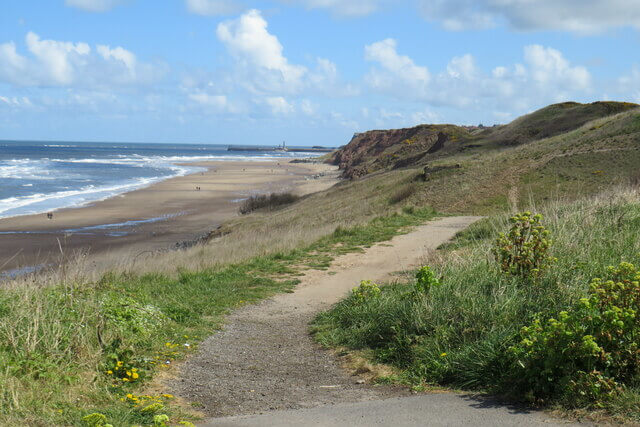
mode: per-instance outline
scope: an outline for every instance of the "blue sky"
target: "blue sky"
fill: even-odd
[[[353,133],[376,128],[406,127],[422,123],[499,124],[551,103],[568,100],[587,102],[604,99],[640,102],[640,0],[162,0],[5,0],[0,8],[0,139],[198,143],[275,144],[284,140],[293,145],[340,145],[348,142]]]

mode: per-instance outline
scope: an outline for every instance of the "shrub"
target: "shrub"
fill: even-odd
[[[534,278],[540,275],[541,271],[553,260],[548,254],[551,243],[549,236],[550,232],[541,224],[542,214],[537,214],[532,216],[531,212],[525,212],[509,218],[512,225],[508,234],[500,233],[495,246],[493,253],[503,272],[523,278]]]
[[[436,278],[434,273],[431,268],[427,266],[421,267],[416,274],[416,279],[417,279],[415,287],[416,291],[423,294],[427,294],[432,287],[441,285],[440,281]]]
[[[247,214],[260,209],[274,210],[279,207],[291,204],[297,201],[300,197],[291,193],[273,193],[269,195],[254,195],[244,201],[239,209],[239,213],[243,215]]]
[[[583,298],[569,310],[560,312],[556,319],[552,318],[544,322],[538,318],[532,325],[522,329],[520,342],[508,350],[515,359],[515,370],[511,379],[521,392],[527,393],[533,399],[540,400],[558,398],[570,405],[583,405],[597,401],[604,402],[613,396],[626,385],[637,385],[640,381],[640,350],[638,340],[640,336],[640,271],[632,263],[621,263],[618,268],[610,267],[608,280],[594,279],[591,284],[588,298]]]
[[[366,300],[379,297],[381,293],[381,291],[378,285],[369,280],[362,280],[360,285],[352,290],[352,294],[357,302],[365,302]]]

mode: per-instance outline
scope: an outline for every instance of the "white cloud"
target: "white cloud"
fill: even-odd
[[[98,45],[96,49],[99,54],[107,61],[111,60],[115,61],[119,61],[123,63],[129,71],[132,76],[135,77],[136,71],[136,59],[135,55],[131,52],[121,47],[118,47],[111,49],[110,46],[104,45]]]
[[[15,96],[11,97],[4,96],[0,96],[0,105],[4,105],[12,107],[32,107],[33,105],[29,97],[23,96],[19,97]]]
[[[160,64],[141,63],[133,53],[121,47],[112,48],[106,45],[98,45],[94,51],[87,43],[41,39],[36,33],[28,32],[25,39],[30,56],[21,55],[13,42],[0,44],[0,80],[19,86],[44,86],[89,87],[105,87],[123,85],[147,84],[157,80],[165,71],[165,67]]]
[[[232,75],[227,80],[233,81],[236,85],[256,94],[285,95],[299,94],[305,91],[314,91],[335,96],[349,96],[353,94],[353,88],[341,86],[336,64],[325,58],[317,58],[315,67],[311,70],[307,66],[292,63],[284,54],[284,49],[277,36],[269,32],[267,22],[258,10],[250,10],[238,18],[220,23],[217,28],[217,37],[225,46],[235,61],[235,68]]]
[[[283,54],[283,47],[277,37],[268,32],[268,24],[258,10],[250,10],[237,19],[224,22],[218,25],[217,34],[219,39],[243,68],[245,72],[252,74],[252,80],[259,90],[276,91],[281,90],[294,91],[300,88],[303,83],[302,79],[308,72],[306,67],[289,63],[288,59]]]
[[[186,6],[188,11],[195,14],[210,16],[227,15],[235,13],[241,9],[241,5],[237,2],[233,0],[186,0]]]
[[[104,12],[110,10],[123,1],[121,0],[65,0],[65,4],[68,6],[78,8],[90,12]]]
[[[0,44],[0,79],[14,83],[23,82],[25,77],[24,73],[27,66],[27,59],[17,53],[15,43],[11,42],[6,43]]]
[[[39,36],[33,32],[29,32],[26,37],[26,43],[29,50],[38,60],[41,64],[44,70],[54,83],[62,85],[70,84],[74,79],[76,65],[81,65],[85,61],[85,57],[92,51],[87,43],[79,43],[63,42],[51,40],[41,40]]]
[[[468,54],[461,57],[454,57],[447,66],[447,73],[453,78],[471,79],[475,76],[477,72],[474,59],[472,55]]]
[[[264,101],[274,115],[287,115],[292,113],[295,111],[295,107],[283,97],[267,97]]]
[[[497,66],[487,74],[477,67],[474,57],[469,54],[452,58],[443,71],[432,75],[427,68],[416,64],[410,57],[397,54],[397,43],[393,40],[385,40],[365,47],[365,58],[376,63],[365,77],[367,85],[373,90],[404,102],[420,102],[439,107],[448,107],[460,110],[502,110],[527,111],[535,106],[583,97],[592,91],[591,75],[585,67],[573,65],[558,50],[538,45],[527,46],[523,49],[524,63],[507,66]],[[389,120],[390,116],[380,113],[380,121]]]
[[[523,31],[546,30],[557,30],[581,33],[591,33],[619,27],[631,27],[640,28],[640,8],[636,0],[468,0],[421,0],[421,8],[424,15],[428,20],[440,22],[444,28],[451,30],[480,29],[490,28],[505,22],[512,28]]]
[[[530,65],[531,75],[532,79],[539,85],[544,85],[553,84],[560,85],[568,89],[579,90],[589,89],[591,80],[590,75],[586,68],[581,66],[571,66],[568,60],[565,59],[560,51],[538,45],[531,45],[524,48],[524,54],[526,62]]]
[[[393,39],[388,39],[365,46],[365,59],[369,61],[377,63],[378,67],[373,67],[365,79],[370,86],[381,91],[393,91],[400,89],[403,91],[412,91],[420,96],[424,96],[431,77],[429,70],[425,67],[416,65],[412,59],[407,56],[399,55],[397,51],[397,42]]]

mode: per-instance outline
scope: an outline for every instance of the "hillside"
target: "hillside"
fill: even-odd
[[[501,208],[554,198],[573,198],[598,192],[614,184],[639,179],[640,149],[640,110],[636,104],[607,102],[598,102],[591,104],[564,103],[550,106],[518,119],[507,125],[481,129],[473,129],[449,125],[422,125],[415,128],[385,131],[372,131],[357,135],[350,143],[335,153],[329,161],[340,166],[344,177],[365,181],[381,174],[389,180],[396,176],[395,171],[411,175],[398,184],[391,200],[412,202],[418,205],[427,204],[446,212],[485,213]]]
[[[488,128],[476,128],[451,125],[422,125],[412,128],[388,130],[375,130],[354,135],[350,143],[333,154],[329,161],[333,164],[339,165],[345,178],[358,178],[379,170],[422,165],[434,160],[448,157],[460,153],[483,154],[488,151],[511,147],[560,135],[579,128],[590,121],[611,116],[638,108],[638,104],[613,102],[595,102],[591,104],[581,104],[573,102],[566,102],[549,106],[515,120],[510,124]]]

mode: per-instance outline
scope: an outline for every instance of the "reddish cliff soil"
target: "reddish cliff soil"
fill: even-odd
[[[376,130],[354,135],[350,143],[333,154],[329,162],[339,166],[345,178],[358,178],[374,171],[390,167],[402,167],[420,163],[423,159],[454,150],[472,137],[465,128],[449,125],[422,125],[412,128],[388,130]]]

